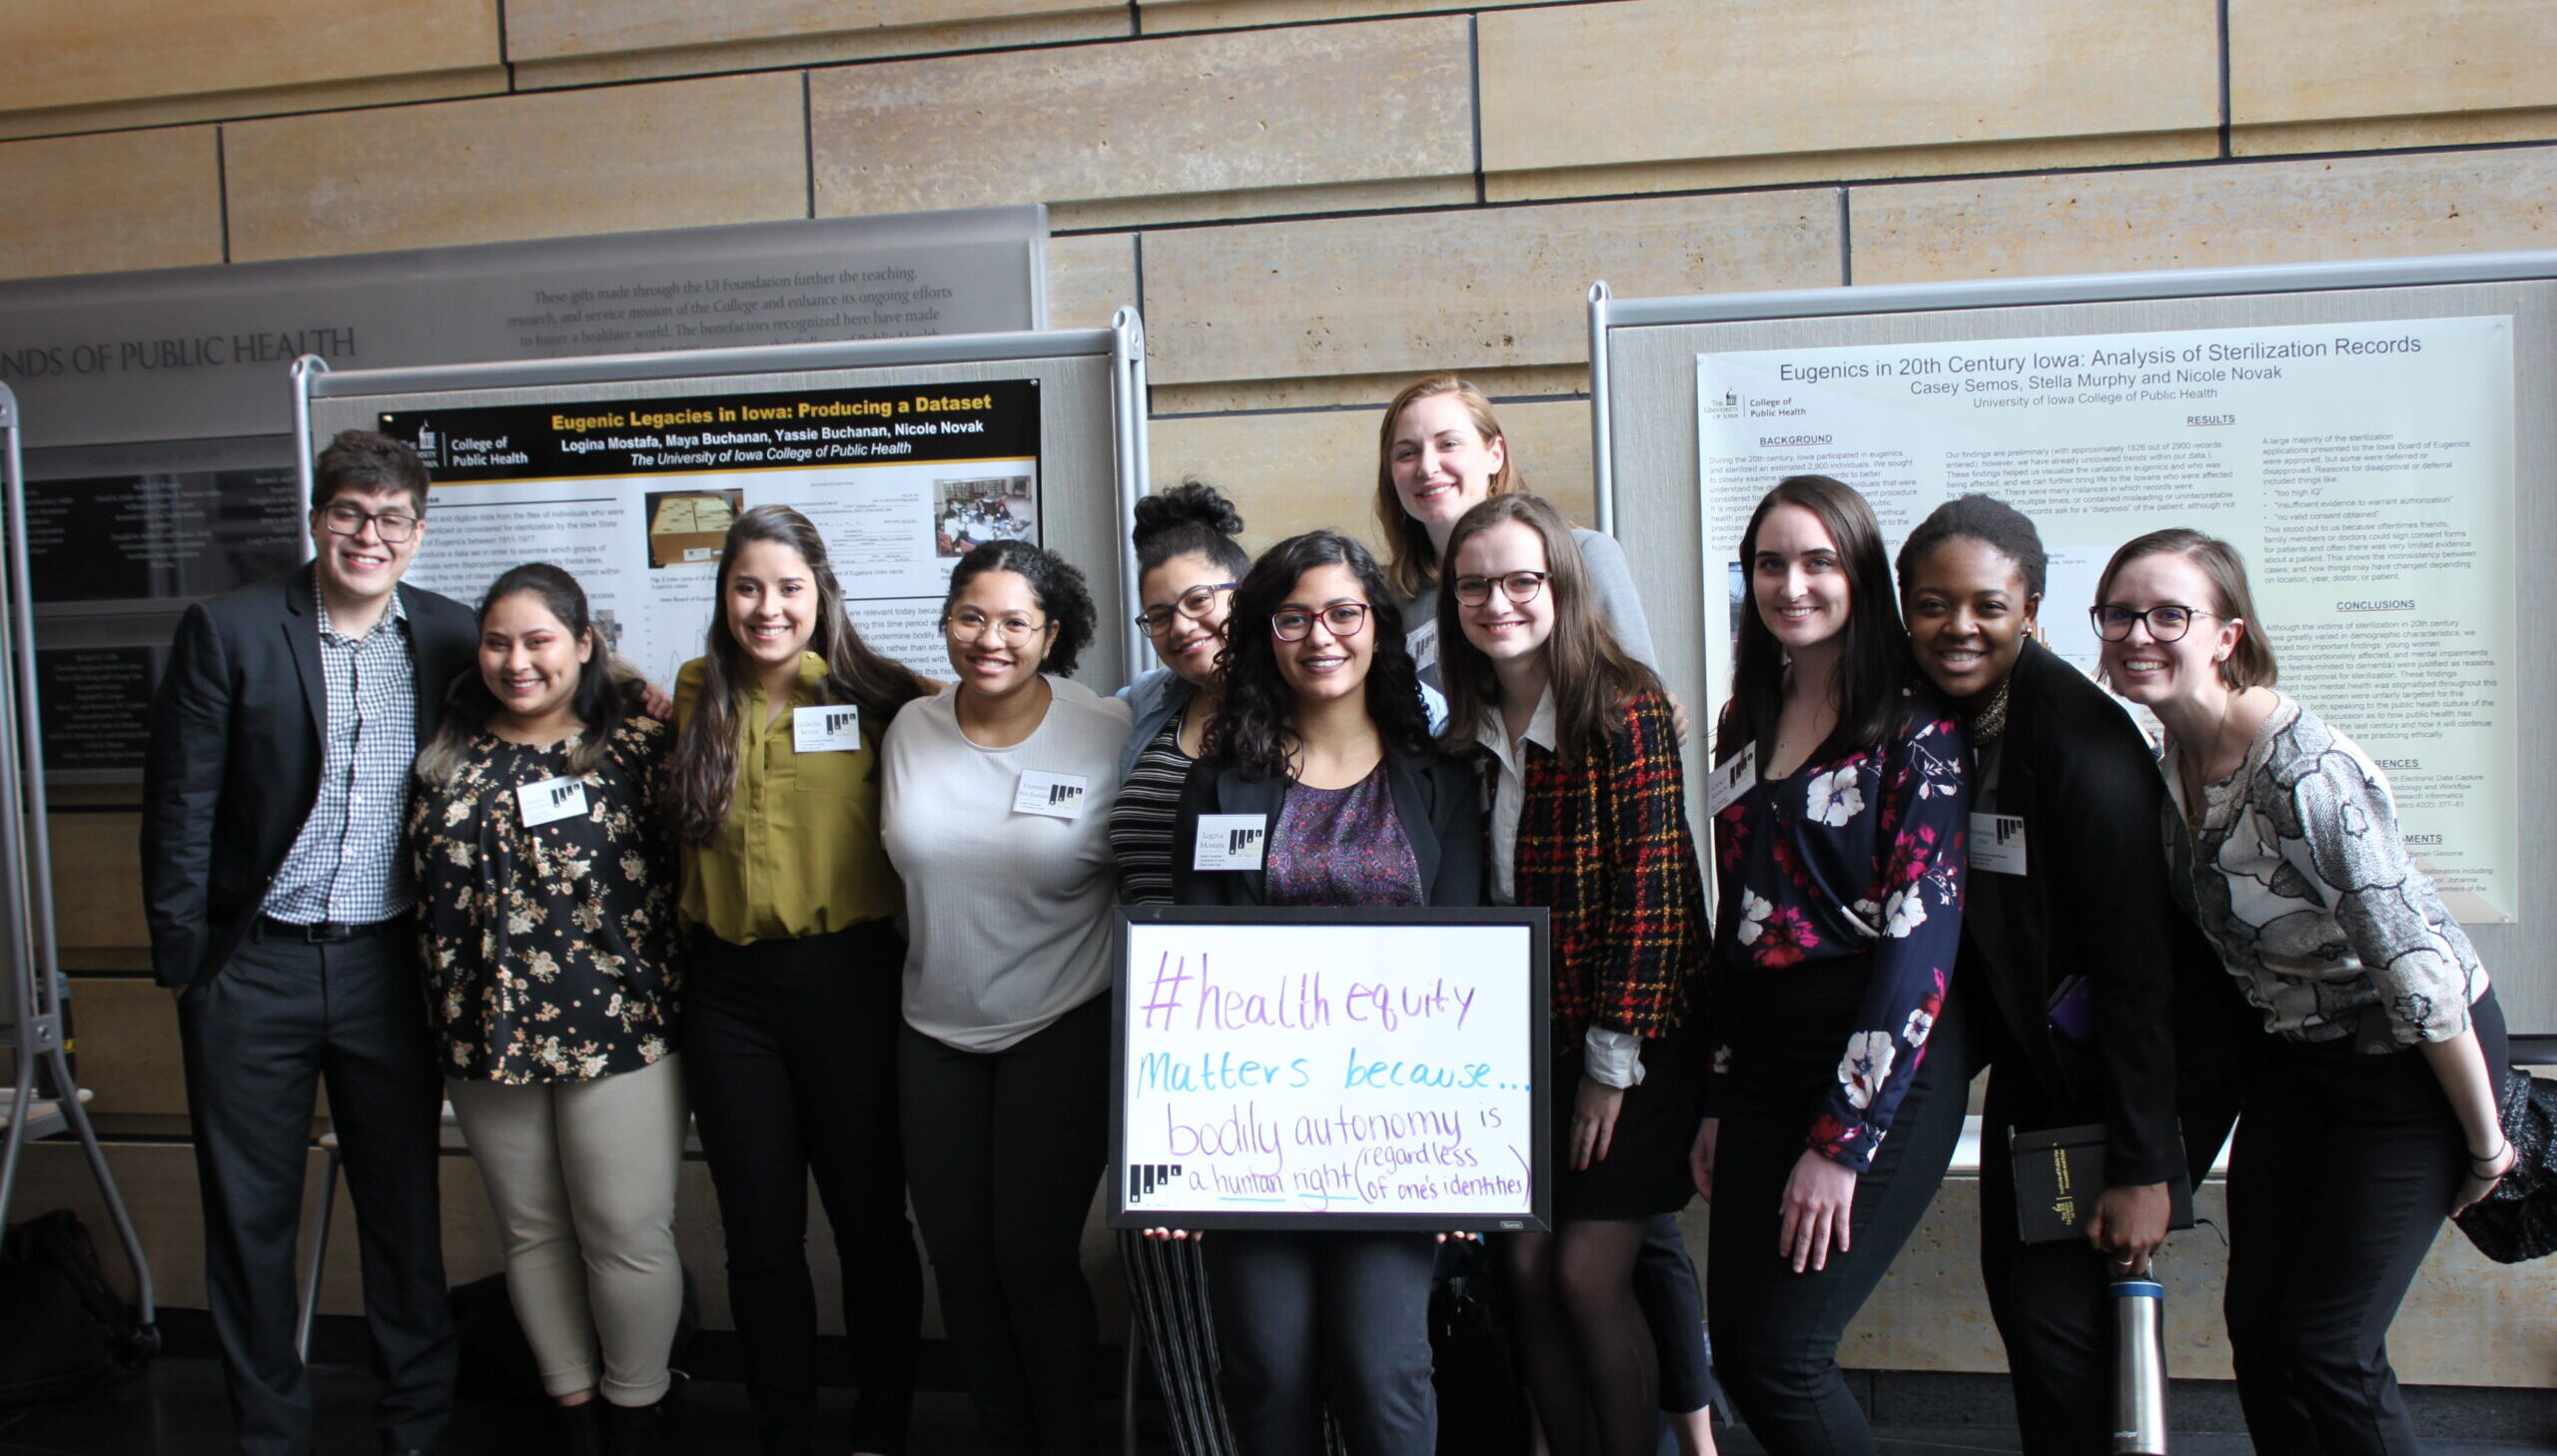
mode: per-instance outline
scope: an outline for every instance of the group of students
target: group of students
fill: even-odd
[[[247,1450],[308,1451],[308,1384],[273,1329],[294,1209],[276,1204],[293,1084],[227,1085],[245,1039],[300,1039],[301,1103],[324,1074],[346,1141],[395,1451],[436,1445],[452,1339],[431,1308],[433,1102],[448,1095],[502,1228],[510,1292],[573,1450],[656,1451],[681,1287],[672,1222],[688,1112],[712,1174],[756,1425],[769,1452],[810,1450],[817,1388],[804,1189],[811,1174],[835,1236],[858,1402],[841,1434],[862,1452],[904,1451],[923,1293],[908,1198],[991,1450],[1092,1451],[1098,1332],[1079,1247],[1108,1151],[1113,904],[1547,907],[1551,931],[1554,1228],[1496,1237],[1514,1354],[1547,1451],[1649,1456],[1665,1415],[1687,1452],[1711,1451],[1715,1389],[1773,1453],[1871,1451],[1834,1347],[1933,1198],[1985,1065],[1989,1148],[2024,1130],[2104,1123],[2108,1182],[2081,1243],[2023,1243],[2004,1156],[1984,1154],[1980,1255],[2031,1452],[2107,1450],[2111,1365],[2106,1283],[2140,1268],[2168,1233],[2170,1184],[2206,1171],[2232,1121],[2228,1327],[2249,1427],[2268,1450],[2412,1451],[2382,1336],[2444,1214],[2480,1196],[2512,1162],[2495,1114],[2504,1033],[2482,967],[2403,847],[2378,768],[2282,693],[2234,551],[2194,532],[2158,531],[2117,551],[2093,606],[2108,685],[2164,725],[2163,762],[2117,702],[2035,641],[2046,559],[2029,519],[1985,496],[1948,502],[1888,562],[1872,509],[1837,480],[1792,476],[1759,503],[1738,550],[1749,582],[1728,706],[1709,733],[1718,905],[1711,918],[1686,806],[1684,708],[1664,690],[1622,552],[1527,491],[1487,399],[1443,374],[1405,388],[1383,416],[1375,503],[1385,556],[1327,529],[1247,553],[1233,505],[1195,481],[1140,503],[1138,620],[1161,661],[1112,699],[1069,676],[1101,625],[1082,574],[1041,546],[997,540],[957,561],[942,613],[952,683],[936,684],[863,645],[814,527],[785,505],[740,514],[721,552],[706,651],[677,677],[669,725],[597,631],[575,580],[539,563],[501,575],[474,614],[397,582],[423,531],[426,474],[395,441],[344,434],[318,462],[312,569],[274,586],[191,609],[156,714],[144,844],[157,967],[180,996],[207,1210],[209,1283]],[[1423,1232],[1156,1231],[1121,1248],[1185,1452],[1425,1454],[1438,1442],[1425,1309],[1442,1241]],[[1188,851],[1202,815],[1266,815],[1260,868],[1204,872]],[[1702,1293],[1674,1216],[1698,1192],[1714,1209]],[[1973,855],[1976,813],[2021,819],[2023,848]],[[284,656],[307,698],[280,713],[250,683]],[[387,787],[407,805],[386,846],[360,828]],[[371,1027],[359,1052],[337,1021],[360,985]],[[304,768],[249,741],[301,731]]]

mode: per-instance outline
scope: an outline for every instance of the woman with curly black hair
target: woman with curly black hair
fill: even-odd
[[[1173,891],[1180,904],[1262,906],[1470,906],[1480,903],[1482,842],[1478,784],[1468,764],[1435,750],[1398,604],[1366,548],[1334,531],[1317,531],[1283,540],[1262,556],[1237,589],[1228,626],[1223,705],[1185,787],[1174,837]],[[1351,1456],[1423,1456],[1435,1448],[1436,1414],[1425,1320],[1434,1241],[1416,1232],[1223,1232],[1207,1243],[1207,1260],[1226,1368],[1224,1386],[1237,1445],[1250,1456],[1300,1456],[1320,1450],[1325,1401]],[[1260,868],[1201,873],[1192,854],[1201,814],[1263,815],[1269,831]]]
[[[1095,1309],[1078,1260],[1081,1234],[1107,1156],[1112,919],[1118,868],[1107,834],[1131,712],[1067,678],[1096,629],[1096,609],[1082,574],[1045,548],[1007,540],[975,547],[955,565],[942,619],[957,689],[901,712],[884,750],[884,846],[904,881],[909,932],[898,1084],[911,1192],[948,1325],[993,1452],[1072,1454],[1093,1450],[1092,1398],[1098,1363]]]

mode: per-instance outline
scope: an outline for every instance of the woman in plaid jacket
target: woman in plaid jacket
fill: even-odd
[[[1555,1085],[1555,1151],[1562,1165],[1555,1232],[1511,1235],[1505,1245],[1527,1378],[1554,1456],[1647,1456],[1653,1448],[1659,1372],[1653,1341],[1634,1295],[1633,1263],[1654,1215],[1679,1209],[1691,1192],[1684,1157],[1700,1108],[1702,1054],[1688,1015],[1710,941],[1670,705],[1655,675],[1619,646],[1591,598],[1587,568],[1567,521],[1539,496],[1511,492],[1473,506],[1450,531],[1437,598],[1442,675],[1452,713],[1443,743],[1478,756],[1490,791],[1490,894],[1495,903],[1549,907]]]

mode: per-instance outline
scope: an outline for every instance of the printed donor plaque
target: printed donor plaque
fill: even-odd
[[[1550,1215],[1546,913],[1542,909],[1376,910],[1123,907],[1115,1099],[1113,1226],[1195,1228],[1371,1226],[1512,1231],[1547,1229]]]

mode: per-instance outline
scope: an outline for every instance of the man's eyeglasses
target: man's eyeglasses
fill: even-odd
[[[1464,575],[1453,578],[1452,590],[1459,603],[1466,606],[1480,606],[1487,602],[1495,583],[1510,603],[1523,604],[1535,599],[1552,573],[1542,571],[1520,570],[1493,577],[1477,575]]]
[[[1025,617],[1017,616],[991,618],[973,609],[963,609],[949,614],[943,619],[943,626],[950,637],[961,642],[980,640],[991,624],[1007,645],[1019,646],[1053,623],[1034,623]]]
[[[2114,605],[2100,605],[2089,609],[2094,631],[2105,641],[2118,642],[2127,639],[2134,622],[2145,620],[2150,638],[2159,643],[2173,642],[2185,636],[2194,618],[2217,615],[2179,604],[2160,604],[2141,611]]]
[[[1220,593],[1236,590],[1237,583],[1228,582],[1195,586],[1184,592],[1173,606],[1152,606],[1134,618],[1135,623],[1152,635],[1160,636],[1170,628],[1177,616],[1194,620],[1205,620],[1214,610]]]
[[[1333,638],[1353,637],[1362,628],[1370,609],[1365,602],[1338,602],[1316,611],[1292,607],[1283,608],[1272,614],[1270,621],[1274,636],[1280,642],[1295,642],[1306,639],[1316,619],[1320,621]]]
[[[372,524],[379,539],[388,544],[404,543],[413,536],[419,523],[419,517],[403,511],[372,512],[351,503],[340,501],[323,507],[320,513],[326,529],[334,534],[351,537],[361,536],[368,521]]]

